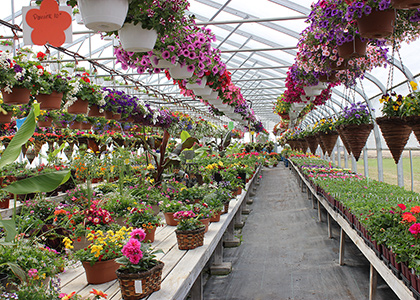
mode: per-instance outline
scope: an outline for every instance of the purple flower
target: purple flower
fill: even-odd
[[[187,66],[187,71],[191,73],[193,73],[195,70],[195,66],[194,65],[191,65]]]
[[[162,53],[162,58],[166,60],[169,59],[170,55],[169,51],[165,51],[163,52]]]

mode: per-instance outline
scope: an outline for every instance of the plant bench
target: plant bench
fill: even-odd
[[[184,300],[191,292],[191,299],[202,299],[202,271],[209,260],[213,257],[213,263],[210,270],[214,274],[229,273],[231,269],[231,264],[223,262],[223,243],[229,246],[235,245],[239,245],[240,241],[234,237],[234,228],[236,223],[241,223],[241,214],[245,206],[254,182],[259,175],[260,167],[253,177],[248,183],[244,191],[234,199],[230,201],[229,210],[227,214],[221,215],[220,221],[215,223],[211,223],[204,239],[204,245],[195,249],[186,251],[178,249],[176,236],[174,232],[176,228],[175,226],[167,226],[159,227],[156,232],[155,241],[152,246],[157,249],[162,249],[164,253],[157,254],[158,259],[166,263],[163,269],[161,290],[152,294],[145,299],[154,300],[170,299],[173,300]],[[119,289],[119,284],[117,280],[98,285],[88,285],[86,279],[83,268],[80,263],[73,268],[70,268],[60,275],[62,292],[69,293],[75,291],[83,297],[88,296],[90,291],[94,288],[102,291],[108,295],[108,299],[117,300],[122,299]]]

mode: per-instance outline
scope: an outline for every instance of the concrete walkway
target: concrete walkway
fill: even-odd
[[[246,221],[245,226],[239,234],[243,241],[241,246],[225,250],[225,261],[231,261],[233,266],[232,273],[226,276],[211,276],[204,288],[204,300],[213,300],[339,300],[344,299],[359,300],[368,299],[369,275],[369,263],[350,241],[346,242],[345,266],[338,266],[339,232],[338,226],[334,224],[333,229],[334,238],[329,240],[325,221],[321,223],[317,222],[317,211],[313,209],[311,201],[307,200],[307,195],[302,193],[293,174],[281,165],[276,168],[263,170],[263,177],[254,199],[254,203],[249,206],[252,210]],[[398,299],[381,278],[378,278],[377,300],[391,300]]]

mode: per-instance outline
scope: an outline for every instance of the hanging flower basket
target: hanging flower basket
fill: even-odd
[[[420,1],[418,0],[393,0],[391,1],[391,5],[393,8],[400,9],[416,9],[420,8]]]
[[[315,154],[316,152],[317,146],[318,148],[318,143],[316,137],[312,135],[313,136],[306,136],[305,139],[312,154]]]
[[[117,114],[112,112],[113,111],[105,111],[105,118],[109,120],[120,120],[121,118],[121,114]]]
[[[101,284],[113,280],[117,278],[116,272],[120,265],[116,263],[114,259],[110,260],[102,261],[95,262],[92,266],[89,262],[81,262],[85,270],[87,281],[90,284]]]
[[[205,76],[201,78],[201,85],[200,85],[197,83],[187,83],[186,86],[187,89],[202,89],[206,88],[207,78],[206,76]]]
[[[331,156],[333,150],[335,145],[338,138],[338,133],[335,131],[330,131],[332,132],[324,133],[320,133],[319,137],[324,145],[325,149],[325,152],[328,153],[329,156]]]
[[[409,116],[411,117],[406,117],[405,122],[406,120],[406,124],[408,124],[411,128],[415,135],[419,143],[420,143],[420,116]]]
[[[322,150],[323,153],[326,154],[326,147],[323,141],[320,136],[321,133],[317,133],[316,136],[317,141]]]
[[[169,69],[169,72],[172,78],[175,79],[187,79],[192,77],[193,76],[193,72],[189,72],[186,65],[182,66],[178,64],[174,67]]]
[[[40,109],[45,110],[56,110],[60,109],[62,101],[63,95],[63,93],[59,93],[55,91],[50,94],[40,94],[36,96],[37,101],[40,102]]]
[[[193,90],[195,95],[198,96],[207,96],[211,94],[213,90],[210,87],[206,86],[202,88],[196,88]]]
[[[127,0],[103,0],[99,1],[95,0],[78,0],[78,6],[80,10],[84,24],[88,28],[95,31],[114,31],[120,29],[124,23],[128,11],[129,1]]]
[[[382,11],[378,10],[374,10],[368,15],[363,15],[361,18],[357,19],[357,22],[360,35],[365,38],[377,39],[381,39],[385,38],[389,36],[393,33],[395,20],[396,16],[394,10],[391,9]]]
[[[156,30],[143,29],[141,22],[135,25],[132,23],[125,23],[122,28],[118,31],[118,35],[120,39],[123,49],[130,52],[145,52],[152,51],[155,45],[157,38],[157,34]]]
[[[365,55],[366,53],[367,44],[367,40],[363,41],[359,37],[355,37],[352,41],[344,43],[340,46],[338,46],[338,52],[339,56],[345,59],[354,58],[360,57]]]
[[[160,59],[156,56],[152,56],[150,59],[151,65],[155,68],[164,69],[168,69],[174,67],[178,65],[178,63],[172,64],[172,62],[168,60],[162,59]]]
[[[92,128],[92,124],[89,122],[81,122],[80,127],[80,129],[85,130],[90,130]]]
[[[358,162],[360,155],[373,128],[373,124],[363,124],[359,125],[353,124],[349,124],[347,125],[340,125],[340,133],[344,136],[344,140],[348,143],[351,151],[347,151],[353,153],[353,155]]]
[[[38,121],[37,123],[38,127],[43,128],[47,127],[51,127],[52,125],[52,121],[53,121],[51,117],[47,117],[45,121]]]
[[[203,245],[204,241],[204,233],[205,229],[206,228],[202,227],[200,228],[195,230],[185,231],[175,230],[178,244],[178,248],[181,250],[189,250],[194,249]]]
[[[7,91],[2,90],[3,99],[4,103],[10,104],[14,104],[18,105],[22,104],[26,104],[29,102],[30,98],[30,90],[25,88],[21,88],[13,87],[11,93],[5,92]]]
[[[342,142],[343,142],[343,144],[348,153],[351,154],[351,148],[349,144],[346,139],[346,138],[342,132],[341,127],[337,127],[339,128],[336,128],[338,132]]]
[[[11,122],[11,119],[13,114],[12,112],[8,112],[5,114],[4,115],[1,111],[0,114],[0,124],[9,123]]]
[[[70,124],[69,129],[76,129],[74,130],[78,129],[81,129],[81,122],[77,121],[74,121],[74,122]]]
[[[301,152],[306,152],[307,148],[308,150],[308,145],[305,139],[297,139],[297,144],[298,142],[299,148],[303,151]]]
[[[104,116],[104,112],[102,112],[101,114],[100,109],[98,105],[93,105],[89,107],[89,111],[88,116],[91,117],[102,117]]]
[[[319,81],[322,82],[326,83],[329,82],[333,83],[334,82],[338,82],[339,80],[339,79],[336,74],[337,73],[333,73],[329,75],[320,75],[319,77]]]
[[[398,162],[411,133],[411,127],[406,124],[404,120],[398,117],[381,117],[376,119],[376,121],[380,128],[383,136],[388,147],[396,164],[398,164]]]
[[[338,66],[337,61],[330,61],[330,68],[333,70],[345,70],[349,68],[348,62],[346,60],[344,61],[339,65]]]
[[[116,273],[119,282],[122,298],[126,300],[135,300],[144,298],[156,291],[160,291],[161,285],[162,271],[164,266],[164,262],[160,262],[155,266],[148,271],[137,273],[127,273],[123,271],[117,270]],[[139,280],[141,284],[137,284]]]
[[[78,98],[73,104],[68,107],[67,111],[71,114],[86,114],[87,112],[89,102],[85,100],[83,100],[80,98]]]

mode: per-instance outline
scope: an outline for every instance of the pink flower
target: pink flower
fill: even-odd
[[[411,234],[416,235],[420,233],[420,223],[414,223],[416,224],[411,225],[409,229],[410,233],[413,233]]]
[[[29,270],[28,271],[28,276],[32,278],[35,277],[36,277],[36,276],[38,272],[38,270],[33,268]]]
[[[402,211],[406,210],[406,206],[403,204],[399,204],[397,205]]]
[[[131,238],[123,248],[122,251],[123,255],[127,257],[129,259],[131,263],[136,264],[138,263],[143,256],[143,254],[141,250],[141,245],[140,241],[134,238]]]
[[[136,238],[137,237],[139,241],[143,241],[145,239],[146,235],[143,229],[134,229],[130,234],[130,235],[132,238]]]

